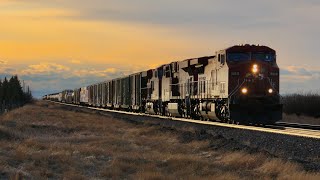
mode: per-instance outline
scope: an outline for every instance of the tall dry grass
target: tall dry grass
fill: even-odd
[[[115,119],[111,116],[103,116],[90,112],[84,113],[69,109],[65,110],[63,106],[45,102],[38,102],[13,111],[0,117],[0,179],[81,179],[95,178],[100,179],[258,179],[272,179],[276,178],[285,179],[320,179],[320,173],[305,172],[297,163],[272,158],[260,153],[250,154],[244,151],[236,152],[226,152],[222,149],[212,150],[211,145],[213,140],[208,139],[204,140],[191,139],[187,142],[180,131],[191,134],[197,133],[194,129],[167,130],[159,126],[151,126],[147,123],[138,125]]]

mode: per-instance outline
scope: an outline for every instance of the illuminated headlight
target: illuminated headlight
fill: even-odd
[[[268,91],[271,95],[273,93],[273,89],[270,88]]]
[[[258,71],[258,65],[256,64],[254,64],[252,70],[253,73],[257,73]]]
[[[244,94],[247,94],[248,90],[247,88],[242,88],[241,92]]]

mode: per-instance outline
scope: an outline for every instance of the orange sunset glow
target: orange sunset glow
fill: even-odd
[[[178,0],[151,2],[146,0],[130,1],[126,0],[112,1],[94,0],[90,1],[78,0],[34,0],[27,1],[9,0],[0,0],[0,68],[1,77],[8,75],[17,74],[29,84],[35,92],[36,97],[59,90],[67,85],[73,88],[158,66],[172,61],[201,56],[212,55],[218,50],[237,44],[253,43],[271,46],[278,52],[278,63],[282,71],[282,92],[291,92],[290,83],[299,83],[303,86],[308,86],[309,82],[320,81],[320,64],[317,60],[320,54],[315,47],[319,47],[319,40],[316,35],[320,27],[317,23],[320,19],[315,15],[320,9],[320,4],[308,2],[280,3],[274,0],[262,2],[258,7],[253,0],[246,0],[247,3],[216,1],[203,1],[199,2]],[[308,9],[307,13],[300,9]]]

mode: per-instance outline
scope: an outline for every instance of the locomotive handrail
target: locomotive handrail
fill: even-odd
[[[245,80],[243,80],[243,81],[239,86],[239,78],[238,80],[238,84],[234,91],[229,95],[230,98],[234,95],[239,88],[244,84]]]
[[[269,77],[267,77],[268,80],[273,89],[276,91],[277,95],[279,95],[281,97],[280,93],[278,92],[274,86],[273,86]]]
[[[238,83],[235,89],[230,93],[229,97],[231,97],[235,92],[239,86],[240,82],[239,84],[240,79],[238,77]]]

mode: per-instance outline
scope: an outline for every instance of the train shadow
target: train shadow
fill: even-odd
[[[262,125],[264,126],[259,126],[257,127],[262,127],[272,129],[283,130],[287,129],[285,127],[276,125]]]

